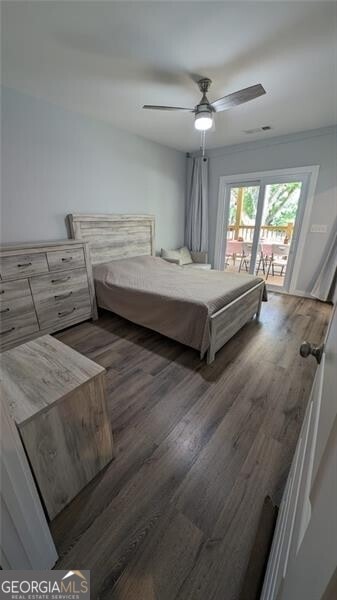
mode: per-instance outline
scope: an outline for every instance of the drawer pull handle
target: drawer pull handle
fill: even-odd
[[[65,277],[56,279],[52,279],[51,282],[52,284],[59,283],[63,283],[71,279],[71,277],[69,276]]]
[[[72,255],[71,257],[64,257],[61,259],[63,263],[64,262],[69,262],[73,259]]]
[[[28,267],[32,265],[32,262],[29,262],[25,263],[21,263],[20,265],[20,262],[17,266],[20,268],[23,268]]]
[[[6,312],[9,312],[10,310],[10,309],[8,306],[7,308],[0,310],[0,314],[2,314]]]
[[[4,335],[9,333],[15,330],[15,327],[14,326],[10,328],[1,332],[0,331],[0,335]]]
[[[5,290],[1,290],[0,293],[3,294],[5,293]]]
[[[73,307],[72,309],[65,311],[58,312],[58,316],[61,317],[65,316],[70,314],[76,310],[76,307]]]
[[[61,294],[57,295],[54,295],[54,298],[56,301],[61,299],[65,299],[71,296],[73,292],[71,291],[68,293]]]

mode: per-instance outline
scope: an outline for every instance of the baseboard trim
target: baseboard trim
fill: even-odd
[[[314,299],[312,295],[302,290],[294,290],[290,292],[291,295],[308,298],[313,300]]]
[[[288,292],[288,291],[281,288],[277,290],[276,285],[275,287],[269,288],[267,287],[268,292],[273,293],[275,293],[287,295],[301,297],[314,300],[315,298],[306,292],[302,290],[293,290]]]

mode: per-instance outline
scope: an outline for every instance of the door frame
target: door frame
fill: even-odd
[[[1,399],[0,404],[1,430],[0,453],[0,516],[1,526],[0,549],[0,563],[2,568],[6,570],[16,569],[21,570],[42,570],[51,569],[56,563],[58,556],[48,525],[44,512],[17,428],[9,413],[5,399]]]
[[[261,595],[261,600],[291,600],[301,598],[332,598],[332,591],[335,590],[337,571],[336,564],[337,546],[335,510],[337,491],[335,480],[337,453],[337,441],[336,434],[337,414],[334,393],[335,389],[336,351],[337,305],[335,303],[324,340],[322,357],[317,369],[296,449],[283,495],[280,508]],[[307,578],[308,569],[313,576]]]
[[[289,289],[278,289],[274,286],[275,291],[303,296],[304,292],[297,287],[299,273],[304,251],[304,247],[309,227],[313,203],[319,171],[319,165],[308,166],[246,173],[220,176],[219,180],[217,222],[214,253],[214,268],[223,270],[225,240],[223,235],[226,218],[228,219],[228,214],[226,214],[226,208],[228,204],[226,201],[230,188],[235,184],[255,185],[260,184],[264,191],[265,182],[260,180],[283,178],[282,179],[289,177],[293,179],[297,176],[308,180],[304,184],[305,188],[304,201],[303,198],[303,187],[301,191],[302,201],[297,213],[297,218],[301,210],[301,225],[299,228],[299,218],[296,219],[297,223],[297,232],[294,231],[294,239],[296,246],[292,248],[293,255],[295,253],[292,269],[291,279],[288,283]],[[260,189],[259,199],[260,201],[261,189]],[[293,251],[296,247],[296,253]]]

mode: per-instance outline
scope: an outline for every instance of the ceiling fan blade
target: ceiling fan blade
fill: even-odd
[[[190,108],[176,107],[169,106],[151,105],[144,105],[143,108],[144,109],[160,110],[169,111],[186,111],[193,112],[194,109]]]
[[[222,98],[218,99],[211,103],[211,105],[215,110],[217,112],[223,111],[244,103],[254,99],[267,93],[261,84],[257,84],[238,91],[228,95]]]

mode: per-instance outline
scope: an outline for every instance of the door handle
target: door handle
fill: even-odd
[[[319,346],[315,346],[312,344],[308,342],[304,341],[301,345],[300,348],[300,355],[305,358],[306,358],[310,355],[314,356],[315,357],[318,364],[320,364],[322,357],[322,356],[324,349],[324,343]]]

